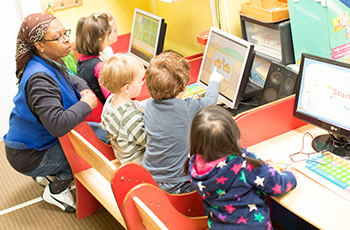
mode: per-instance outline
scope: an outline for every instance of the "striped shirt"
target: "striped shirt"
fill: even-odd
[[[100,127],[106,130],[107,136],[109,138],[115,154],[120,160],[122,164],[123,163],[131,161],[141,164],[143,155],[145,150],[146,140],[146,134],[141,109],[137,102],[133,101],[123,105],[117,107],[113,105],[112,101],[115,94],[111,94],[107,99],[102,112],[101,119]]]

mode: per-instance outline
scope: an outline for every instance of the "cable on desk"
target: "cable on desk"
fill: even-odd
[[[302,152],[304,148],[305,136],[308,135],[313,139],[314,139],[311,133],[307,132],[305,133],[304,134],[302,140],[302,149],[299,151],[295,153],[289,155],[290,158],[293,163],[296,163],[308,160],[313,162],[317,162],[315,161],[310,159],[310,157],[312,154],[316,154],[320,153],[324,154],[322,153],[330,150],[328,149],[320,151],[322,152],[317,152],[315,151],[310,153],[306,153]],[[306,155],[307,157],[307,159],[298,160],[294,160],[293,157],[299,154]],[[323,164],[322,162],[321,164]]]
[[[326,165],[330,163],[321,163],[310,159],[310,155],[315,154],[321,153],[321,154],[325,155],[325,156],[330,154],[331,153],[332,153],[333,148],[331,144],[331,147],[330,148],[324,149],[319,152],[313,151],[315,152],[310,153],[306,153],[302,152],[304,148],[304,139],[306,135],[310,135],[311,138],[314,139],[312,135],[308,132],[306,132],[305,134],[304,132],[302,143],[302,149],[299,151],[290,155],[289,158],[290,156],[291,161],[295,163],[308,160],[312,162],[316,162],[322,165]],[[332,143],[334,146],[336,143],[346,145],[350,145],[341,141],[336,140],[334,136],[330,133]],[[293,157],[299,154],[302,154],[307,155],[308,158],[306,159],[298,160],[294,160]],[[349,160],[350,158],[350,157],[337,156],[340,158],[345,160]]]

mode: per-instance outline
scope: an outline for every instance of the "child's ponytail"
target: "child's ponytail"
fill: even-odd
[[[246,156],[245,152],[244,154],[243,152],[242,155],[241,155],[243,159],[244,159],[253,167],[258,167],[262,165],[263,165],[263,161],[260,159],[256,159]]]
[[[188,175],[187,174],[189,170],[189,164],[190,158],[187,158],[184,164],[184,175]]]

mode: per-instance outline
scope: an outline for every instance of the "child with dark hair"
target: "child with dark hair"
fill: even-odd
[[[182,193],[194,190],[187,175],[183,176],[183,166],[189,154],[189,133],[191,122],[197,111],[205,106],[217,103],[218,98],[219,82],[223,80],[223,76],[214,70],[210,78],[206,94],[203,98],[195,99],[189,98],[185,100],[181,99],[184,94],[187,85],[190,80],[190,66],[188,62],[178,54],[173,52],[165,52],[151,59],[150,65],[146,71],[146,85],[151,97],[145,105],[144,120],[147,136],[147,143],[142,165],[150,172],[160,188],[169,193]]]
[[[77,25],[76,34],[76,51],[81,54],[77,64],[77,75],[83,78],[88,84],[90,88],[95,94],[101,103],[104,104],[107,98],[111,93],[107,90],[99,85],[99,74],[102,68],[104,63],[99,58],[100,53],[105,49],[108,44],[108,37],[112,31],[111,25],[109,24],[108,15],[104,13],[96,13],[94,14],[80,18]]]
[[[191,126],[190,137],[190,158],[185,165],[185,170],[195,188],[202,197],[205,209],[209,212],[208,219],[209,229],[272,229],[272,225],[270,219],[270,212],[266,196],[279,196],[285,194],[296,186],[297,182],[294,174],[290,171],[279,172],[265,163],[261,160],[257,159],[255,155],[240,147],[240,131],[230,113],[223,108],[218,106],[207,106],[198,112],[194,118]]]

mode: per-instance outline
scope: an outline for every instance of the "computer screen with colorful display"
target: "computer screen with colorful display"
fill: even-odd
[[[158,54],[162,52],[163,48],[164,41],[166,29],[166,24],[163,18],[140,9],[135,8],[132,28],[129,47],[129,54],[141,61],[147,68],[151,59]]]
[[[217,71],[223,75],[224,79],[220,84],[219,93],[219,100],[231,108],[237,108],[244,94],[245,88],[249,78],[254,55],[254,45],[242,39],[219,29],[212,27],[210,30],[206,47],[204,54],[197,82],[198,86],[202,88],[207,89],[209,81],[209,78],[215,66],[217,67]]]
[[[350,64],[326,58],[303,53],[301,59],[294,109],[294,116],[311,124],[315,125],[328,131],[329,134],[319,136],[313,139],[313,146],[316,151],[329,150],[334,153],[341,156],[350,155]]]

